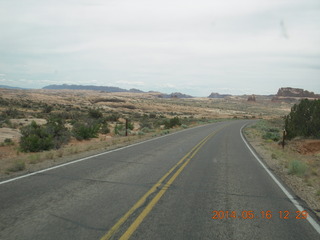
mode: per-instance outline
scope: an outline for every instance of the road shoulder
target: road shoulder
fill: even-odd
[[[284,157],[282,155],[275,157],[274,153],[269,144],[265,142],[262,138],[255,134],[250,126],[246,126],[243,131],[243,135],[244,135],[247,141],[263,161],[279,179],[283,182],[293,191],[296,196],[302,200],[307,204],[309,209],[313,211],[320,221],[320,197],[317,193],[317,189],[306,182],[305,179],[293,174],[289,174],[286,162],[283,158],[290,157],[291,153]]]

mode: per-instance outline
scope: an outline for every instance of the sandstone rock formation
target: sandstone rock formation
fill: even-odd
[[[310,92],[306,90],[298,88],[295,88],[287,87],[285,88],[280,88],[276,96],[281,97],[300,97],[311,98],[315,98],[320,97],[320,95],[316,95],[314,92]]]
[[[252,94],[252,95],[248,97],[247,101],[250,101],[255,102],[256,100],[256,98],[254,94]]]
[[[209,98],[223,98],[228,97],[233,95],[227,94],[221,94],[212,92],[208,97]]]
[[[303,89],[298,88],[284,87],[282,88],[280,88],[275,96],[276,97],[273,97],[272,101],[293,101],[298,100],[302,98],[309,98],[311,99],[320,98],[320,95],[313,92],[308,91]]]

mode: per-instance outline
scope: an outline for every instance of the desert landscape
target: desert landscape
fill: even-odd
[[[319,0],[273,1],[110,1],[12,1],[1,1],[0,78],[0,239],[12,240],[41,239],[53,240],[60,239],[184,239],[320,239],[320,66],[320,21],[314,21],[320,17]]]
[[[179,94],[163,95],[157,92],[109,92],[93,90],[53,89],[26,90],[8,89],[2,88],[0,92],[0,110],[1,114],[0,125],[0,178],[4,179],[45,168],[104,151],[116,148],[154,137],[156,137],[195,126],[214,122],[241,119],[250,119],[259,120],[245,130],[247,138],[271,168],[306,201],[310,204],[315,211],[320,211],[320,141],[316,139],[307,139],[299,138],[287,142],[284,151],[280,145],[285,116],[289,113],[292,106],[303,98],[313,99],[317,96],[306,91],[288,88],[280,89],[277,94],[268,96],[250,95],[235,96],[213,93],[208,97],[199,98],[191,97],[185,98]],[[63,131],[69,131],[68,140],[50,149],[35,151],[22,148],[21,139],[23,131],[34,122],[36,126],[47,126],[52,120],[63,123]],[[79,137],[74,130],[80,122],[88,125],[97,123],[99,128],[94,136],[87,137]],[[293,158],[303,162],[306,168],[302,174],[290,174],[290,162]],[[264,136],[271,128],[275,136],[264,138]],[[129,126],[126,134],[126,120]]]
[[[128,139],[139,139],[166,134],[170,131],[181,129],[200,124],[227,119],[269,119],[281,117],[289,112],[293,102],[273,101],[271,96],[256,96],[255,101],[248,101],[248,96],[234,96],[199,98],[180,98],[178,94],[172,94],[172,97],[164,97],[162,93],[152,92],[147,93],[139,92],[108,92],[93,90],[51,89],[28,90],[6,89],[2,88],[0,92],[0,109],[1,115],[0,124],[1,162],[0,171],[1,177],[17,173],[12,166],[17,161],[23,161],[24,167],[20,170],[34,169],[36,164],[40,166],[44,161],[54,165],[54,159],[75,153],[96,149],[104,149],[112,145],[116,142],[122,142]],[[34,121],[39,126],[44,125],[52,118],[63,120],[63,126],[70,132],[78,121],[85,122],[100,118],[104,120],[98,124],[105,126],[105,131],[99,131],[95,137],[90,137],[84,140],[77,140],[74,136],[70,136],[70,141],[57,149],[50,149],[50,154],[45,151],[21,151],[19,144],[22,129]],[[129,120],[132,124],[128,138],[124,138],[124,131],[125,119]],[[174,126],[166,126],[164,125],[175,117],[179,119],[179,123]],[[49,162],[47,157],[42,155],[49,155]],[[94,117],[95,111],[98,115]]]

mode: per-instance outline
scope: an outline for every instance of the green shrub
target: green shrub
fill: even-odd
[[[289,167],[288,165],[289,170],[289,174],[297,175],[299,176],[303,176],[305,173],[307,169],[307,165],[305,163],[298,160],[293,160],[289,162]]]
[[[170,124],[172,127],[176,126],[180,126],[181,124],[180,118],[179,117],[175,117],[172,119],[170,119]]]
[[[103,117],[103,115],[99,109],[90,109],[89,111],[89,115],[91,118],[98,119]]]
[[[31,164],[35,164],[40,162],[40,155],[36,153],[35,153],[29,156],[29,163]]]
[[[297,136],[309,137],[313,137],[320,138],[320,99],[314,100],[303,99],[299,104],[295,104],[291,109],[291,111],[285,118],[285,128],[287,132],[287,138],[289,139],[293,138]]]
[[[129,130],[133,130],[134,128],[134,123],[129,120],[128,121],[128,128]]]
[[[47,124],[42,126],[38,125],[33,120],[30,125],[26,126],[21,129],[20,147],[22,151],[27,152],[36,152],[48,150],[55,148],[56,149],[60,148],[64,144],[68,142],[70,138],[70,133],[67,128],[65,128],[63,121],[58,119],[49,119]]]
[[[168,121],[168,120],[164,122],[165,128],[167,129],[172,128],[176,126],[180,126],[181,124],[180,118],[179,117],[175,117],[173,118]]]
[[[114,132],[116,135],[125,135],[125,128],[123,124],[121,122],[120,124],[118,123],[115,125]]]
[[[280,140],[280,134],[276,132],[267,132],[262,136],[263,138],[263,139],[267,140],[271,140],[276,142]]]
[[[50,151],[51,152],[47,152],[45,156],[47,159],[53,159],[54,157],[54,152]]]
[[[136,106],[128,104],[124,105],[121,106],[121,107],[133,110],[136,109]]]
[[[53,110],[53,106],[45,104],[47,105],[44,106],[43,113],[49,113]]]
[[[12,144],[12,139],[8,138],[7,137],[4,141],[4,143],[10,144],[11,142]]]
[[[65,120],[70,119],[73,121],[76,121],[80,119],[81,118],[81,114],[79,112],[70,110],[64,110],[64,111],[56,113],[51,113],[51,117]]]
[[[53,137],[54,147],[56,149],[58,149],[63,145],[69,142],[71,135],[70,131],[65,127],[65,123],[62,119],[58,118],[53,118],[49,119],[47,124],[43,126],[45,127],[45,131]]]
[[[12,166],[7,169],[8,172],[14,172],[23,171],[25,168],[25,162],[21,160],[20,161],[16,161]]]
[[[98,137],[98,133],[100,129],[100,124],[93,122],[89,123],[91,122],[83,123],[79,122],[75,124],[73,128],[73,136],[78,140],[87,140],[92,138],[96,138]]]
[[[110,131],[109,127],[107,123],[103,123],[105,124],[102,124],[100,131],[100,133],[105,134],[111,133],[110,132]]]
[[[11,121],[9,120],[11,119],[6,119],[2,122],[7,126],[5,127],[13,128],[12,125],[13,125]],[[1,116],[1,115],[0,114],[0,116]]]
[[[9,101],[4,99],[1,97],[0,98],[0,106],[8,106],[10,102]]]
[[[255,124],[250,127],[261,131],[262,137],[263,139],[277,142],[278,141],[281,139],[280,132],[281,126],[276,125],[276,127],[275,127],[273,122],[264,120],[260,120]]]
[[[4,141],[3,145],[6,146],[14,145],[14,141],[13,143],[12,139],[8,138],[7,137]]]
[[[141,129],[142,132],[147,133],[154,131],[153,130],[147,127],[145,127]]]
[[[14,118],[18,118],[21,117],[21,113],[16,109],[12,108],[7,108],[9,109],[4,110],[2,113],[4,117]]]
[[[141,136],[145,135],[145,132],[141,131],[140,132],[139,130],[138,135]]]
[[[119,117],[120,119],[120,115],[117,113],[113,113],[113,114],[106,116],[105,119],[107,121],[115,122],[118,121]]]
[[[157,117],[156,113],[151,113],[148,115],[150,116],[148,117],[153,119]]]
[[[20,147],[22,151],[27,152],[37,152],[45,150],[49,150],[53,148],[54,146],[53,136],[48,133],[45,129],[45,128],[41,126],[36,124],[36,122],[32,121],[33,122],[29,125],[21,129],[21,133],[22,135],[20,139]]]
[[[171,133],[170,132],[169,130],[165,130],[161,132],[161,135],[165,134],[164,135]]]
[[[144,120],[141,120],[139,124],[142,129],[144,128],[148,128],[149,129],[153,128],[153,126],[152,122],[147,119],[142,119]]]

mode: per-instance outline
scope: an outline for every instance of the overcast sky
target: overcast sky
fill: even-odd
[[[275,94],[280,87],[297,87],[320,93],[320,0],[314,0],[156,0],[0,0],[0,85],[6,85],[33,88],[39,88],[51,84],[73,84],[115,86],[126,88],[138,88],[145,91],[154,90],[168,93],[177,91],[197,96],[207,96],[212,92],[239,94]]]

